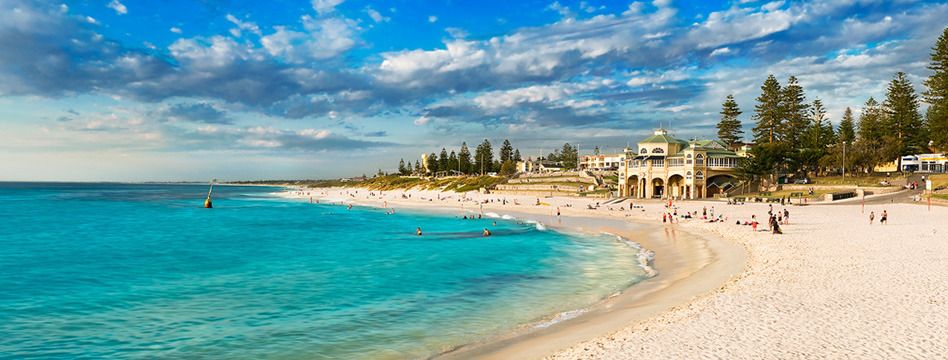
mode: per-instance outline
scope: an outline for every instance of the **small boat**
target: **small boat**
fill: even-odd
[[[209,193],[208,191],[207,197],[204,203],[204,208],[211,208],[213,207],[211,197],[213,189],[213,185],[214,181],[212,180],[210,184]]]

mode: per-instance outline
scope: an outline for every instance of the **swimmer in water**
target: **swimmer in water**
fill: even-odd
[[[348,204],[347,209],[350,210],[352,209],[352,204]]]
[[[497,226],[497,225],[496,221],[493,221],[493,226]]]
[[[418,236],[422,236],[422,231],[420,227],[417,227],[416,230],[416,235]]]
[[[483,236],[486,237],[492,236],[491,235],[491,233],[486,227],[483,232]]]

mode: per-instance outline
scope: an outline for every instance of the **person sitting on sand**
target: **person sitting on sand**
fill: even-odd
[[[416,235],[418,236],[422,236],[422,231],[420,227],[417,227],[416,230]]]
[[[491,235],[491,231],[490,233],[489,229],[485,228],[483,232],[483,236],[486,237],[492,236]]]

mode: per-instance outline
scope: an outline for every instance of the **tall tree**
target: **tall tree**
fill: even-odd
[[[798,151],[798,156],[801,163],[807,171],[819,171],[820,160],[827,154],[827,147],[833,142],[833,133],[832,126],[827,118],[825,109],[821,100],[817,97],[810,107],[810,124],[801,138],[801,147]]]
[[[559,154],[561,163],[564,169],[571,170],[578,168],[578,148],[575,147],[568,143],[565,143],[562,148]]]
[[[515,149],[514,152],[513,159],[511,159],[515,162],[523,161],[522,160],[522,159],[519,149]]]
[[[841,120],[839,124],[838,131],[838,141],[843,142],[847,142],[851,145],[855,139],[855,125],[853,116],[851,108],[847,107]]]
[[[474,164],[476,171],[482,175],[490,171],[494,165],[493,159],[494,159],[492,147],[491,143],[486,138],[475,150],[475,164]]]
[[[427,164],[428,168],[427,168],[429,175],[435,175],[439,170],[440,172],[437,156],[435,153],[431,153],[430,155],[429,153],[427,160]]]
[[[420,161],[416,161],[414,167],[414,173],[417,175],[422,175],[421,163]]]
[[[513,148],[511,144],[508,139],[505,139],[502,144],[500,151],[500,162],[504,162],[513,158]]]
[[[883,139],[884,134],[883,123],[884,112],[879,104],[874,98],[870,97],[865,104],[860,115],[859,122],[858,136],[855,145],[857,145],[850,148],[850,153],[857,165],[862,167],[866,172],[871,171],[878,164],[884,161],[886,151],[883,148]]]
[[[785,121],[781,130],[781,138],[789,144],[791,149],[798,150],[801,148],[801,135],[805,133],[810,124],[809,113],[809,104],[806,103],[804,89],[799,85],[795,76],[790,76],[787,83],[782,92],[782,108]]]
[[[783,125],[782,96],[780,84],[771,73],[761,87],[761,94],[756,98],[755,113],[754,118],[757,122],[756,126],[752,129],[755,142],[759,144],[764,143],[773,143],[780,140],[779,136]]]
[[[451,170],[449,166],[449,163],[448,154],[445,148],[442,148],[440,155],[438,159],[438,167],[439,171],[447,171]]]
[[[411,171],[407,169],[403,158],[401,158],[399,163],[398,166],[398,170],[399,174],[404,175],[406,175]]]
[[[450,153],[448,158],[448,162],[449,172],[455,171],[459,171],[459,167],[458,158],[454,150],[453,152],[453,149]]]
[[[469,174],[473,172],[471,154],[465,141],[462,144],[458,154],[460,171],[465,174]]]
[[[934,72],[923,84],[928,88],[923,94],[924,101],[930,105],[926,113],[928,130],[933,146],[944,151],[948,150],[948,27],[946,27],[936,42],[931,54],[931,61],[928,68]]]
[[[890,148],[891,153],[885,154],[890,158],[896,158],[911,152],[917,153],[923,152],[927,145],[927,138],[922,118],[919,112],[919,100],[911,83],[903,72],[898,72],[888,86],[883,106],[886,115],[883,120],[883,127],[892,144]]]
[[[732,149],[736,148],[736,144],[741,140],[743,133],[740,120],[737,117],[742,114],[733,96],[728,94],[725,101],[722,105],[721,119],[717,125],[718,133],[718,138]]]

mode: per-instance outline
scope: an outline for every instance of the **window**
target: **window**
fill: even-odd
[[[643,148],[640,151],[641,154],[647,154],[647,149]]]
[[[692,172],[690,171],[689,170],[686,174],[686,179],[690,180],[692,177]]]
[[[661,148],[654,148],[652,151],[653,154],[660,154],[664,153],[664,150]]]
[[[698,171],[697,173],[696,171],[695,178],[698,180],[702,180],[703,178],[703,173],[700,171]]]
[[[703,161],[704,159],[703,155],[699,154],[695,156],[695,164],[698,165],[703,165]]]
[[[652,162],[652,166],[655,167],[663,167],[664,165],[664,159],[653,159]]]
[[[683,164],[683,159],[679,158],[670,158],[669,161],[669,166],[671,167],[682,166]]]

